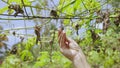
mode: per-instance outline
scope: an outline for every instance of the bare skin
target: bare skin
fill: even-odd
[[[66,37],[66,33],[62,30],[59,30],[58,33],[58,39],[61,53],[67,58],[72,61],[75,67],[76,68],[90,68],[90,66],[87,61],[86,58],[78,44],[73,40],[74,39],[68,38]]]

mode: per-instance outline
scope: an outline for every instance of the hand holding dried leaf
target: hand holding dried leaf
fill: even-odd
[[[59,38],[58,39],[60,47],[60,50],[63,55],[73,62],[73,63],[75,67],[76,68],[90,68],[89,64],[88,64],[85,56],[82,51],[82,50],[79,46],[73,39],[66,37],[65,31],[64,33],[63,30],[60,29],[58,32],[58,36]]]

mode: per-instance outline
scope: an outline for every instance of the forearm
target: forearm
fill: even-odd
[[[86,60],[85,56],[82,54],[77,54],[74,58],[74,60],[72,61],[75,67],[76,68],[90,68],[90,66]]]

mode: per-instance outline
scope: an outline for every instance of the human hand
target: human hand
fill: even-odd
[[[66,37],[66,33],[62,30],[60,29],[58,32],[58,39],[59,37],[58,41],[60,46],[60,50],[62,54],[72,61],[76,55],[77,54],[78,54],[80,50],[81,50],[79,46],[75,41],[70,38],[68,38]]]
[[[66,38],[66,33],[61,29],[59,30],[58,31],[58,40],[60,48],[61,53],[67,58],[72,61],[75,66],[75,68],[90,68],[90,67],[86,60],[85,56],[82,51],[78,44],[72,39],[67,37]]]

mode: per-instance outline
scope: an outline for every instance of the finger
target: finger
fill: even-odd
[[[61,48],[66,47],[65,42],[65,32],[62,32],[61,41],[60,39]]]
[[[59,37],[63,30],[61,29],[59,29],[58,32],[58,37]]]
[[[63,33],[64,32],[61,32],[58,38],[58,42],[60,45],[60,41],[62,37]]]
[[[65,39],[67,44],[71,43],[70,42],[70,40],[68,40],[67,36],[66,38],[66,33],[65,35]]]
[[[66,32],[64,35],[65,41],[64,42],[67,48],[69,48],[69,44],[70,42],[66,36]]]
[[[60,46],[64,43],[62,42],[63,38],[63,33],[62,31],[59,37],[59,42]]]
[[[58,31],[58,42],[60,43],[61,36],[62,34],[60,33],[64,32],[60,29]]]

